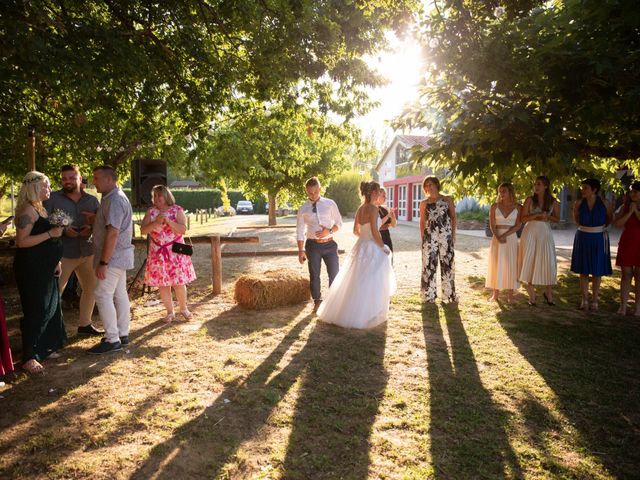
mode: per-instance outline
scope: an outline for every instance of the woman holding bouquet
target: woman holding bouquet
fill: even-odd
[[[40,362],[65,345],[67,338],[61,310],[57,279],[61,270],[62,244],[59,238],[63,232],[63,227],[52,225],[41,202],[49,198],[51,191],[49,179],[42,173],[35,171],[26,173],[19,192],[16,213],[16,243],[17,249],[14,261],[14,271],[19,292],[24,316],[21,321],[21,328],[23,348],[23,361],[22,368],[29,373],[38,373],[44,370]]]

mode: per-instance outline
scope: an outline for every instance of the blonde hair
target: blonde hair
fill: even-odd
[[[503,182],[498,186],[496,190],[499,195],[499,190],[504,187],[508,190],[512,201],[517,204],[517,199],[515,191],[515,189],[512,183],[507,182]],[[496,203],[497,201],[499,199],[496,199]]]
[[[162,185],[155,185],[152,189],[152,196],[157,194],[163,197],[167,206],[171,206],[175,204],[175,197],[166,186]]]
[[[41,214],[45,214],[45,210],[42,203],[41,196],[43,186],[48,177],[44,174],[37,171],[29,171],[23,179],[21,187],[18,193],[17,205],[16,210],[21,211],[27,203],[32,206]]]

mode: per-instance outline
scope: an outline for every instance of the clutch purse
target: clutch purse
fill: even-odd
[[[177,242],[174,241],[172,245],[172,252],[185,255],[192,256],[193,252],[193,246],[188,244]]]

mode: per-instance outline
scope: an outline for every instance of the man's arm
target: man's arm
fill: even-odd
[[[100,279],[105,279],[109,262],[115,249],[119,233],[119,230],[111,225],[108,225],[104,243],[99,260],[100,264],[96,268],[96,276]]]
[[[301,208],[299,208],[297,214],[296,233],[296,237],[298,249],[298,258],[301,265],[306,260],[306,256],[304,250],[305,227],[303,214],[301,212]]]

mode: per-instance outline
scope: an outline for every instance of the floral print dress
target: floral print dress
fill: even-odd
[[[151,240],[148,255],[144,281],[146,285],[155,287],[185,285],[193,281],[196,277],[190,256],[172,252],[172,242],[184,243],[183,236],[173,232],[168,225],[163,225],[161,229],[154,230],[150,234]],[[164,213],[169,220],[176,221],[178,212],[183,211],[179,205],[172,205]],[[155,220],[161,212],[153,206],[147,212],[151,221]]]
[[[441,276],[441,286],[443,301],[448,303],[458,301],[455,291],[454,248],[452,227],[448,204],[444,199],[440,198],[434,202],[425,204],[425,229],[422,233],[422,263],[421,292],[424,299],[429,302],[434,302],[437,296],[436,271],[439,261]]]

